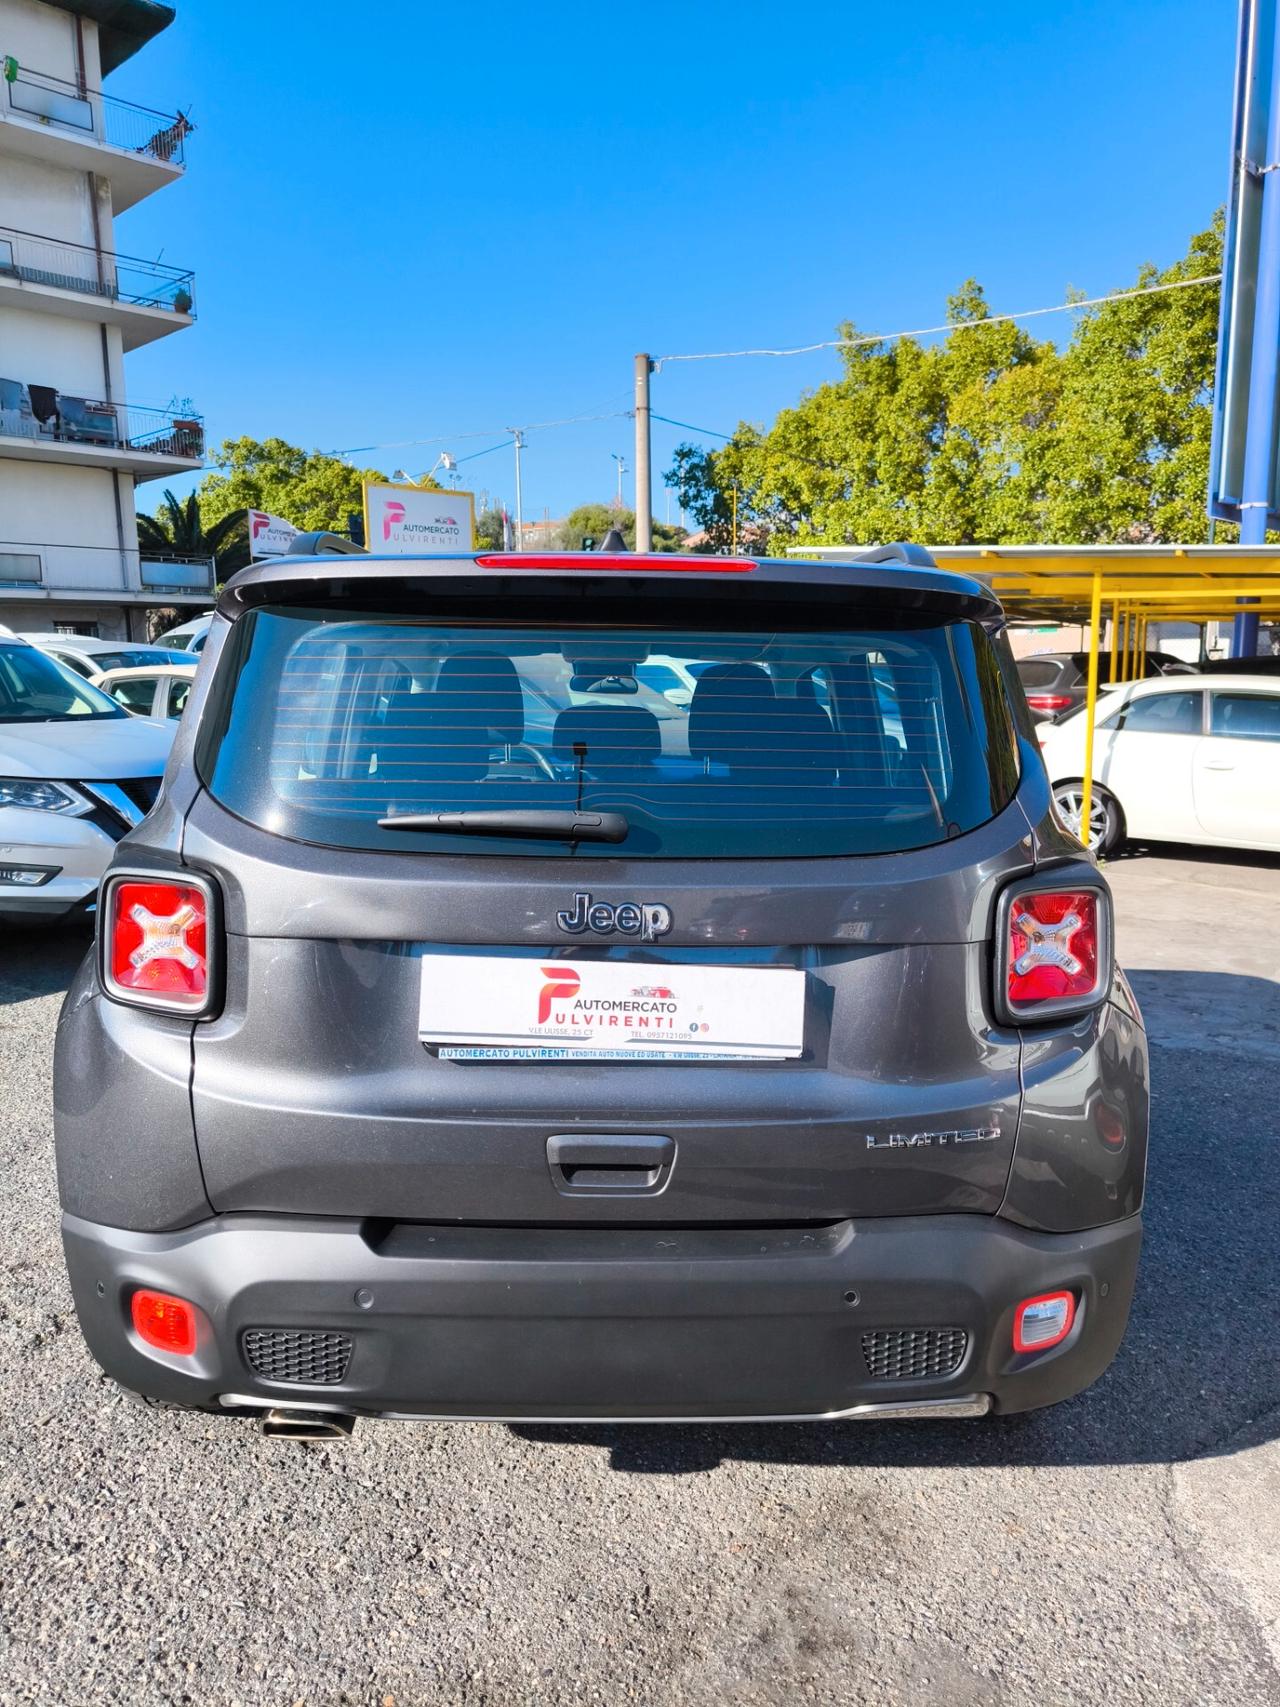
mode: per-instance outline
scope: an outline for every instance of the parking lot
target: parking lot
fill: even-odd
[[[1118,1361],[1094,1389],[1061,1408],[1012,1422],[811,1427],[563,1428],[365,1424],[345,1446],[265,1440],[246,1422],[139,1411],[100,1379],[77,1335],[57,1237],[48,1065],[60,998],[88,939],[74,932],[10,934],[0,950],[0,1476],[5,1502],[0,1702],[400,1707],[429,1703],[1058,1703],[1275,1704],[1280,1695],[1280,1366],[1274,1336],[1280,1313],[1280,860],[1162,849],[1112,861],[1121,950],[1151,1030],[1155,1101],[1145,1249],[1133,1322]]]

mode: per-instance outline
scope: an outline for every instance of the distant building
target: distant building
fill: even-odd
[[[174,20],[172,8],[147,0],[0,0],[0,553],[0,621],[20,630],[65,627],[109,637],[143,637],[148,607],[207,605],[212,587],[211,562],[145,561],[138,554],[134,486],[199,470],[205,457],[203,421],[189,408],[141,407],[127,402],[124,357],[129,351],[191,325],[195,311],[194,276],[180,269],[118,253],[114,220],[145,197],[183,178],[190,127],[183,115],[141,108],[103,92],[103,79]]]
[[[565,524],[565,518],[557,520],[550,519],[534,522],[524,522],[522,526],[523,549],[545,549],[557,545],[561,531]]]

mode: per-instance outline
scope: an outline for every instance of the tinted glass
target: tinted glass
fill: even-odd
[[[565,844],[527,838],[428,833],[379,828],[379,817],[425,811],[522,809],[620,811],[630,827],[623,843],[590,843],[590,857],[815,855],[894,850],[936,843],[988,820],[1009,800],[1017,782],[1016,749],[995,653],[982,629],[962,623],[877,632],[697,633],[609,628],[445,627],[383,617],[262,611],[240,620],[220,683],[223,730],[200,760],[211,789],[234,812],[291,837],[335,845],[467,853],[563,854]],[[651,651],[692,667],[698,683],[688,705],[676,705],[637,679],[635,669]]]
[[[1236,693],[1213,693],[1211,697],[1211,733],[1217,736],[1280,742],[1280,695]]]
[[[186,679],[172,680],[168,685],[167,714],[170,718],[178,718],[185,707],[190,692],[191,682]]]
[[[115,700],[129,711],[139,715],[151,716],[154,704],[156,683],[154,678],[124,678],[111,684],[107,690]]]
[[[1016,666],[1019,677],[1025,689],[1031,691],[1052,687],[1058,680],[1062,670],[1061,662],[1053,660],[1031,658],[1018,660]]]
[[[33,646],[0,644],[0,723],[63,721],[84,718],[122,717],[127,715],[110,697],[80,679],[65,666]]]
[[[1108,721],[1108,725],[1132,733],[1200,734],[1202,727],[1202,694],[1197,690],[1181,693],[1151,694],[1133,699]]]

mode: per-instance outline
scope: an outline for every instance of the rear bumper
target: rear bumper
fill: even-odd
[[[994,1218],[963,1215],[870,1220],[812,1229],[609,1230],[446,1227],[245,1215],[213,1218],[176,1234],[141,1234],[102,1227],[68,1215],[63,1220],[64,1243],[81,1328],[98,1363],[124,1386],[156,1398],[190,1404],[321,1405],[358,1414],[535,1420],[647,1420],[811,1417],[986,1396],[1000,1412],[1030,1409],[1069,1397],[1094,1381],[1115,1355],[1128,1317],[1141,1237],[1140,1217],[1070,1236],[1029,1232]],[[267,1379],[251,1364],[245,1335],[262,1329],[339,1336],[350,1352],[339,1379],[325,1382]],[[171,1292],[192,1301],[203,1314],[195,1355],[181,1357],[149,1350],[130,1323],[130,1296],[139,1286]],[[885,1379],[870,1373],[865,1335],[959,1329],[963,1349],[941,1374]],[[1062,1288],[1078,1294],[1076,1323],[1063,1345],[1034,1355],[1012,1353],[1012,1311],[1024,1297]]]

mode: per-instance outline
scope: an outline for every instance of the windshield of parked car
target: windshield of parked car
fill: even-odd
[[[68,721],[90,718],[122,718],[129,715],[106,694],[91,686],[63,664],[30,645],[0,643],[0,723]]]
[[[781,633],[492,624],[448,626],[383,615],[262,610],[241,618],[217,688],[219,734],[201,752],[201,768],[215,797],[250,821],[297,839],[342,846],[547,855],[549,841],[518,835],[520,813],[612,813],[626,818],[626,837],[612,846],[592,843],[592,857],[754,857],[896,851],[941,842],[987,821],[1007,803],[1018,783],[1016,745],[995,650],[980,626],[925,618],[900,627]],[[448,833],[448,825],[387,826],[378,820],[442,812],[506,814],[505,834]],[[642,663],[656,654],[695,684],[673,698],[640,680]]]
[[[93,667],[100,673],[123,668],[134,669],[156,667],[171,664],[191,665],[191,653],[169,648],[146,646],[139,648],[95,653],[92,658]]]

